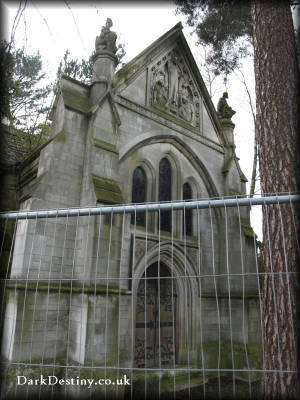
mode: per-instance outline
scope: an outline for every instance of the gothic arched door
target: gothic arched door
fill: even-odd
[[[135,365],[140,368],[149,367],[160,367],[170,366],[175,363],[176,349],[176,334],[175,330],[176,326],[176,286],[175,279],[171,277],[168,269],[160,262],[160,269],[157,262],[148,268],[140,280],[137,292],[136,311],[135,348]]]

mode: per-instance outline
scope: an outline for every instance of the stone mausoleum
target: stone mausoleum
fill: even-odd
[[[10,281],[6,288],[7,301],[3,332],[2,356],[10,362],[77,365],[82,377],[87,373],[81,366],[105,366],[93,372],[95,376],[113,376],[117,371],[111,367],[135,368],[133,378],[137,381],[145,377],[144,367],[154,368],[183,369],[176,376],[176,390],[198,385],[221,369],[253,369],[259,366],[260,327],[257,277],[241,273],[256,272],[254,234],[251,228],[248,207],[237,208],[167,212],[153,212],[121,215],[18,221],[10,267]],[[111,29],[112,24],[110,18],[96,39],[92,83],[87,85],[64,75],[51,112],[52,120],[51,140],[19,165],[16,174],[17,189],[16,196],[21,210],[27,210],[181,200],[245,194],[245,177],[240,168],[235,152],[232,117],[234,111],[228,106],[226,93],[221,97],[216,111],[182,32],[181,23],[177,24],[116,73],[116,35]],[[173,391],[173,374],[160,373],[162,391]],[[256,379],[254,375],[237,371],[235,376],[246,381]],[[149,381],[159,373],[147,371]],[[125,389],[118,388],[118,395],[122,397]]]

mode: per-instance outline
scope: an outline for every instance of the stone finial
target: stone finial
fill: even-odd
[[[111,19],[107,18],[105,26],[102,27],[100,35],[96,37],[95,46],[96,51],[97,53],[101,53],[103,51],[107,51],[116,54],[117,49],[116,45],[116,41],[117,37],[116,33],[110,30],[113,24]]]
[[[236,113],[228,104],[226,99],[228,99],[228,93],[226,92],[224,92],[222,97],[219,100],[217,107],[217,112],[220,118],[223,119],[229,120],[231,121],[232,116]]]

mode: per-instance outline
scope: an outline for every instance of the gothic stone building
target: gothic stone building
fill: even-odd
[[[256,272],[253,232],[250,226],[248,208],[237,208],[185,211],[152,213],[66,218],[18,222],[10,270],[11,283],[6,288],[7,300],[3,338],[2,354],[8,361],[56,363],[84,366],[106,366],[106,377],[115,372],[108,367],[163,368],[245,369],[256,368],[260,334],[257,278],[239,275],[228,277],[226,273]],[[23,162],[18,170],[18,200],[22,210],[120,204],[228,196],[245,193],[245,179],[234,151],[233,122],[216,112],[183,34],[181,24],[176,25],[116,73],[115,38],[108,21],[96,43],[92,85],[86,85],[66,76],[61,77],[60,88],[53,106],[51,139],[34,155]],[[204,374],[199,372],[179,381],[177,388],[200,384]],[[254,379],[254,376],[237,372],[241,379]],[[162,376],[162,386],[167,390],[169,381]],[[159,275],[163,278],[158,286],[155,278]],[[155,322],[159,313],[161,321],[160,325]],[[93,374],[104,373],[101,369]]]

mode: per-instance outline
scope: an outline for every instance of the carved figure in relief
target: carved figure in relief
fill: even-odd
[[[96,51],[98,51],[105,50],[110,51],[115,54],[117,50],[116,43],[117,36],[116,33],[110,30],[113,24],[111,19],[107,18],[105,26],[102,27],[100,35],[96,37],[95,45]]]
[[[192,96],[190,87],[187,85],[182,85],[182,88],[179,95],[179,116],[186,120],[193,125],[195,122],[195,108],[193,104],[193,96]]]
[[[220,118],[224,119],[228,119],[231,120],[231,117],[236,113],[228,104],[226,99],[228,99],[228,93],[226,92],[224,92],[222,97],[219,100],[217,107],[217,112]]]
[[[177,105],[178,97],[179,80],[180,76],[180,72],[178,66],[178,62],[177,58],[174,54],[171,59],[168,63],[168,74],[169,80],[168,79],[169,84],[168,87],[168,100],[167,105],[171,104],[172,105]]]
[[[166,77],[164,73],[165,72],[160,71],[156,77],[156,81],[153,88],[153,103],[163,106],[166,104],[168,97],[167,99],[168,94],[166,82]]]

